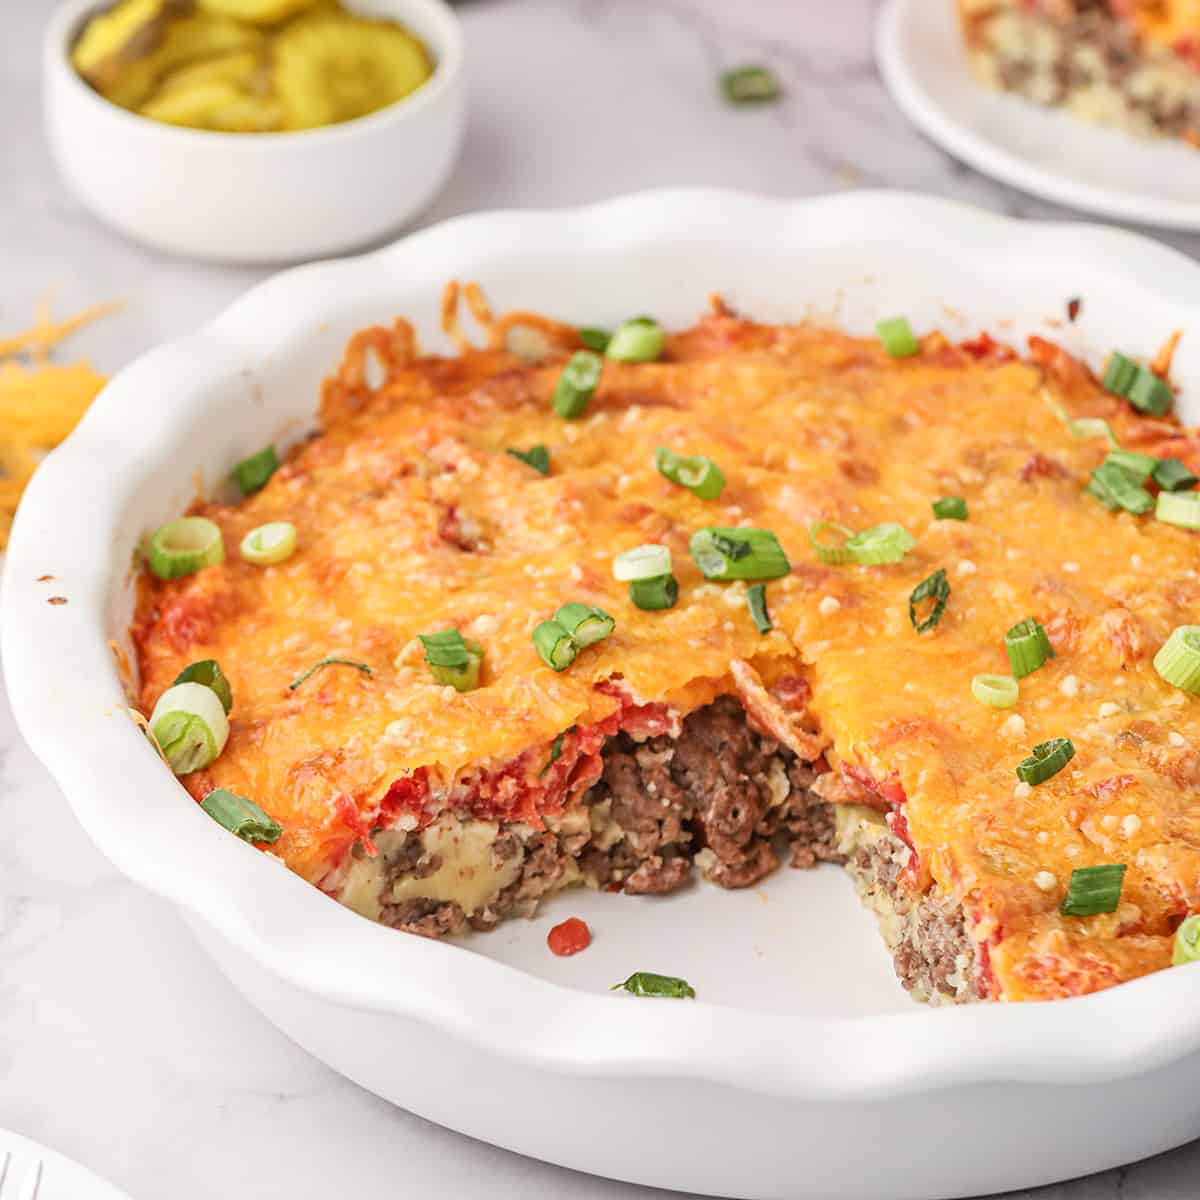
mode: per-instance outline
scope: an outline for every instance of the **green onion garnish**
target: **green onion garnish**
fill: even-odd
[[[581,649],[607,638],[615,626],[614,618],[602,609],[579,602],[570,602],[557,610],[553,619],[572,639],[578,648]]]
[[[459,630],[452,628],[432,634],[418,636],[424,648],[426,662],[434,679],[440,684],[450,686],[461,692],[471,691],[478,686],[484,649],[478,642],[464,638]]]
[[[1172,965],[1177,966],[1200,960],[1200,914],[1193,914],[1185,919],[1176,930],[1173,948]]]
[[[1158,416],[1165,414],[1171,407],[1174,397],[1169,385],[1150,369],[1117,352],[1113,352],[1109,358],[1102,384],[1105,389],[1111,393],[1127,399],[1133,407],[1143,412]]]
[[[229,726],[222,700],[213,689],[199,682],[186,682],[169,687],[160,697],[150,717],[149,728],[175,774],[185,775],[208,766],[219,756],[228,739]]]
[[[750,615],[759,633],[768,633],[774,628],[766,605],[765,584],[758,583],[752,585],[747,591],[747,598]]]
[[[623,323],[612,335],[605,353],[609,359],[630,362],[644,362],[659,359],[665,345],[665,334],[656,321],[644,316]]]
[[[175,519],[159,527],[150,538],[147,557],[150,569],[160,579],[169,580],[190,575],[205,567],[221,563],[224,559],[224,546],[220,527],[207,518],[192,516]]]
[[[1107,460],[1091,472],[1091,479],[1086,490],[1111,510],[1121,509],[1136,514],[1146,513],[1156,506],[1154,499],[1139,483],[1136,477],[1123,467]]]
[[[574,419],[583,415],[599,382],[602,370],[602,360],[596,353],[586,350],[575,352],[564,368],[556,384],[553,395],[552,406],[556,414],[567,419]]]
[[[612,986],[611,990],[623,989],[638,996],[677,998],[695,998],[695,991],[684,979],[647,972],[636,972],[624,981]]]
[[[274,445],[268,445],[265,449],[237,464],[232,472],[244,496],[248,496],[262,489],[278,468],[279,464]]]
[[[577,656],[578,648],[570,634],[553,620],[544,620],[535,627],[532,636],[534,646],[541,659],[555,671],[562,671],[572,663]]]
[[[810,523],[807,530],[809,542],[815,550],[820,561],[828,565],[838,565],[852,560],[850,552],[846,547],[846,541],[854,535],[854,531],[841,524],[825,520],[817,520]],[[823,535],[830,531],[842,539],[840,543],[833,545],[823,540]]]
[[[1015,705],[1019,697],[1019,685],[1013,677],[1005,675],[981,673],[974,676],[971,682],[971,691],[974,698],[984,704],[994,708],[1007,708]]]
[[[1192,530],[1200,529],[1200,492],[1193,491],[1183,492],[1169,492],[1163,491],[1158,494],[1155,514],[1157,519],[1166,523]]]
[[[1181,460],[1172,457],[1158,461],[1154,469],[1152,478],[1163,491],[1174,492],[1190,488],[1198,482],[1197,478]]]
[[[669,547],[657,544],[644,544],[618,554],[614,559],[612,565],[613,578],[619,582],[630,582],[646,579],[652,579],[670,574],[672,570],[672,556]]]
[[[575,726],[571,726],[566,730],[558,734],[553,740],[547,761],[539,773],[539,778],[544,777],[551,767],[561,756],[566,735],[575,731]]]
[[[778,78],[770,69],[760,65],[749,65],[725,71],[720,78],[721,90],[728,103],[735,105],[766,103],[778,99],[782,91]]]
[[[356,669],[369,676],[373,674],[372,670],[367,664],[346,658],[334,656],[326,656],[305,671],[288,685],[288,689],[293,691],[300,687],[309,677],[319,670],[327,666],[334,665],[348,666]]]
[[[962,497],[945,497],[932,502],[932,511],[936,519],[966,521],[968,517],[968,509],[967,502]]]
[[[1127,394],[1130,404],[1139,411],[1156,416],[1161,416],[1167,413],[1172,406],[1174,398],[1172,390],[1166,382],[1146,367],[1140,367],[1137,376]]]
[[[1167,683],[1193,694],[1200,694],[1200,625],[1184,625],[1176,628],[1156,654],[1153,663],[1155,670]]]
[[[1104,464],[1110,464],[1122,468],[1140,483],[1144,483],[1153,473],[1158,464],[1156,457],[1122,449],[1115,449],[1109,453]]]
[[[584,347],[597,353],[602,354],[606,351],[612,336],[610,330],[598,327],[579,327],[578,332],[579,338]]]
[[[1102,381],[1102,385],[1106,391],[1124,398],[1137,377],[1139,364],[1120,353],[1115,351],[1110,354]]]
[[[788,574],[791,568],[786,555],[774,534],[767,530],[750,528],[704,527],[691,535],[688,549],[706,579],[723,580],[737,579],[760,580],[777,578]]]
[[[633,581],[630,586],[630,599],[637,608],[647,611],[660,611],[674,607],[678,599],[678,582],[672,574],[667,574]]]
[[[550,459],[549,452],[546,446],[542,444],[538,444],[525,451],[510,447],[506,452],[545,476],[550,474]]]
[[[1119,443],[1109,423],[1105,420],[1097,418],[1083,418],[1073,419],[1065,418],[1069,430],[1076,439],[1104,436],[1115,450],[1119,447]]]
[[[700,499],[715,499],[719,497],[725,483],[725,477],[716,463],[706,456],[679,456],[664,446],[655,449],[654,464],[659,473],[672,482],[686,488]]]
[[[297,532],[295,526],[288,522],[272,522],[251,530],[243,539],[240,546],[241,555],[247,561],[257,565],[271,565],[283,562],[295,552],[297,541]]]
[[[1034,746],[1031,753],[1016,767],[1016,774],[1021,781],[1033,785],[1041,784],[1059,772],[1075,756],[1075,749],[1070,739],[1061,737],[1052,739]]]
[[[907,319],[902,317],[878,321],[876,331],[888,354],[896,358],[913,356],[920,352],[920,342],[914,334]]]
[[[1087,916],[1115,911],[1119,904],[1124,876],[1127,868],[1125,864],[1105,864],[1089,867],[1077,868],[1072,871],[1067,892],[1060,905],[1059,911],[1062,915]]]
[[[1038,669],[1049,659],[1055,657],[1055,652],[1041,624],[1035,618],[1028,618],[1019,622],[1005,632],[1004,641],[1013,677],[1018,680]]]
[[[934,572],[915,587],[909,596],[909,610],[910,622],[919,635],[937,626],[945,610],[951,591],[944,567]],[[928,615],[922,620],[918,620],[917,605],[927,599],[933,600],[933,605]]]
[[[233,700],[231,686],[216,660],[209,659],[189,664],[175,679],[172,686],[184,683],[198,683],[211,689],[218,696],[227,715],[231,710]]]
[[[279,840],[283,827],[252,801],[224,789],[216,789],[206,794],[199,806],[223,827],[245,841],[255,843],[273,843]]]
[[[898,562],[915,546],[915,538],[902,526],[893,522],[886,522],[852,535],[846,542],[846,549],[854,561],[860,565],[874,565]]]

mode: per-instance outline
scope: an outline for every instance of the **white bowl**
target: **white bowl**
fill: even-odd
[[[122,233],[162,249],[198,258],[241,263],[285,262],[330,255],[367,244],[393,232],[428,205],[444,185],[457,158],[465,129],[466,101],[463,42],[459,22],[443,0],[355,0],[354,9],[400,20],[427,44],[437,64],[432,78],[408,98],[366,118],[327,128],[284,134],[224,134],[174,127],[140,117],[106,101],[78,76],[68,54],[87,16],[101,7],[95,0],[67,0],[54,10],[43,46],[44,111],[50,144],[64,179],[83,205]]]
[[[262,285],[199,333],[149,354],[114,379],[71,437],[37,472],[16,520],[3,582],[3,660],[12,705],[22,731],[102,850],[130,877],[175,903],[235,984],[295,1041],[364,1086],[424,1116],[500,1145],[582,1169],[649,1184],[731,1196],[917,1199],[1002,1191],[1085,1173],[1166,1149],[1200,1133],[1200,968],[1169,970],[1093,996],[1053,1003],[922,1010],[903,997],[874,928],[837,869],[777,873],[760,893],[700,888],[663,900],[572,892],[539,916],[454,945],[407,936],[360,919],[218,827],[197,808],[123,712],[123,695],[106,639],[127,642],[131,558],[141,532],[176,514],[191,500],[194,470],[218,480],[252,447],[311,424],[320,381],[355,328],[406,313],[435,350],[440,285],[450,275],[484,282],[494,304],[600,324],[648,310],[673,326],[693,321],[713,289],[762,319],[797,318],[809,310],[858,331],[895,312],[964,338],[984,325],[1015,340],[1038,330],[1097,361],[1110,346],[1149,354],[1171,329],[1197,327],[1200,267],[1136,235],[1080,225],[1020,223],[931,199],[867,192],[791,202],[692,191],[653,193],[574,211],[487,214],[451,221],[363,259],[305,267]],[[639,1001],[604,989],[635,968],[685,975],[699,990],[698,1002]],[[545,951],[545,928],[571,912],[586,916],[597,935],[590,949],[566,961]],[[1200,390],[1200,342],[1185,338],[1176,361],[1187,398]],[[1061,320],[1068,295],[1085,299],[1077,324]]]

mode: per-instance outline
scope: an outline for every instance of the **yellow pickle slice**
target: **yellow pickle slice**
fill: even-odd
[[[256,25],[269,25],[283,21],[314,8],[319,0],[197,0],[199,11]]]

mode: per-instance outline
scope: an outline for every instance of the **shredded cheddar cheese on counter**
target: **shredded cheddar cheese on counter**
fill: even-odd
[[[16,508],[28,482],[41,459],[68,436],[107,381],[85,361],[59,365],[50,361],[54,349],[79,329],[115,311],[115,305],[95,306],[63,322],[52,321],[48,308],[42,305],[34,326],[22,333],[0,339],[0,550],[6,546]]]

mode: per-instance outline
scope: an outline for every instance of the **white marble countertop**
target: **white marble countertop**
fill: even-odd
[[[79,831],[54,785],[23,745],[0,699],[0,1124],[51,1144],[126,1188],[135,1199],[234,1197],[427,1194],[448,1198],[488,1195],[505,1200],[545,1189],[570,1200],[660,1195],[547,1167],[460,1137],[388,1106],[329,1072],[273,1029],[227,985],[170,909],[124,882]],[[923,140],[891,105],[876,75],[869,50],[875,0],[478,0],[464,8],[473,90],[472,122],[463,160],[428,221],[482,207],[564,205],[658,185],[709,184],[781,194],[807,194],[864,184],[926,190],[1021,215],[1072,216],[975,175]],[[202,323],[260,275],[155,256],[100,228],[68,197],[54,174],[40,131],[37,42],[47,0],[4,0],[0,7],[0,331],[24,327],[38,300],[50,296],[62,314],[103,299],[123,298],[125,309],[75,342],[105,372],[115,371],[141,350]],[[1167,1200],[1195,1196],[1200,1143],[1141,1165],[1031,1194],[1041,1200]],[[717,71],[746,60],[771,62],[789,87],[786,104],[750,112],[726,112],[714,98]],[[1195,255],[1200,236],[1167,239]]]

